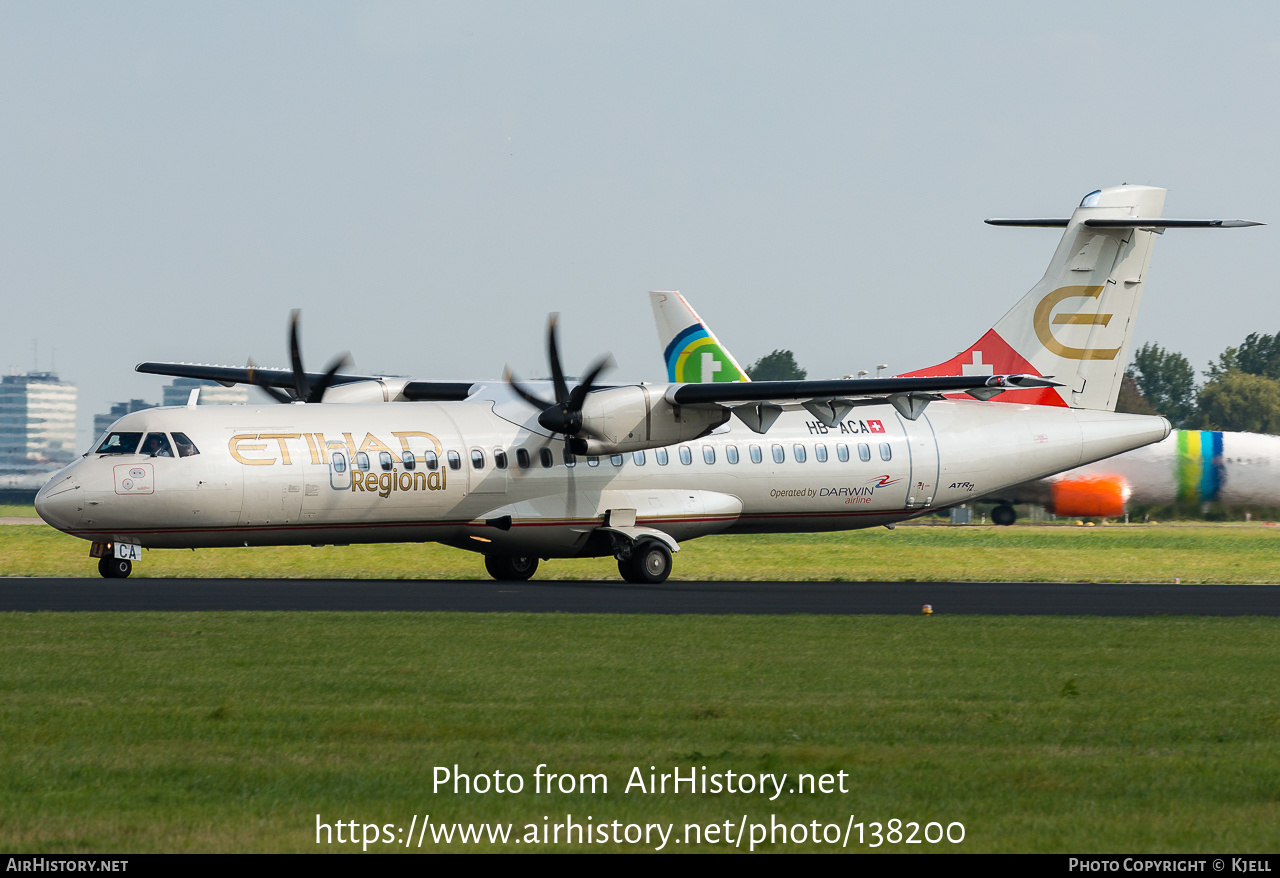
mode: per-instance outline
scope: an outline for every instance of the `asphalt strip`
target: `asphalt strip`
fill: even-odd
[[[1191,584],[893,582],[668,582],[658,585],[638,585],[615,581],[573,582],[538,581],[515,583],[474,581],[174,579],[0,578],[0,611],[37,612],[136,611],[410,611],[662,614],[920,614],[928,603],[935,614],[1145,616],[1280,616],[1280,586]]]

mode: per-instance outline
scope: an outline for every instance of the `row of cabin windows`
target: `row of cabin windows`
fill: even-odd
[[[472,469],[483,470],[487,464],[485,451],[474,447],[470,452]],[[503,471],[510,466],[506,450],[498,449],[493,452],[493,466]],[[804,444],[796,443],[792,445],[792,459],[799,464],[807,461],[809,451]],[[517,448],[516,463],[521,470],[533,466],[529,449]],[[545,469],[554,466],[554,456],[549,447],[538,449],[539,464]],[[369,452],[357,452],[355,462],[356,469],[367,472],[372,468]],[[378,452],[379,466],[384,471],[393,471],[395,460],[389,451]],[[785,445],[774,443],[770,450],[774,463],[785,463],[787,458]],[[724,448],[725,458],[730,465],[737,465],[741,459],[737,445],[728,445]],[[412,452],[404,451],[399,459],[405,470],[414,470],[419,462]],[[449,450],[445,455],[450,470],[460,470],[462,461],[459,451]],[[434,451],[426,451],[423,460],[425,468],[432,471],[439,469],[439,457]],[[812,448],[815,461],[826,463],[829,459],[828,447],[820,442]],[[760,445],[750,444],[747,450],[751,463],[760,464],[765,458]],[[835,445],[836,458],[843,463],[851,460],[850,447],[843,442]],[[678,446],[678,456],[683,465],[692,465],[694,451],[688,446]],[[872,449],[868,443],[856,443],[857,457],[864,462],[871,461]],[[702,449],[703,461],[709,465],[717,463],[716,446],[704,445]],[[668,448],[654,449],[654,457],[658,466],[667,466],[670,461]],[[893,457],[890,443],[880,443],[878,449],[880,459],[887,462]],[[334,471],[345,472],[346,456],[338,453],[333,456]],[[631,454],[634,465],[643,466],[647,463],[646,451],[636,451]],[[567,467],[577,466],[577,457],[566,450],[562,458]],[[626,459],[624,454],[614,454],[608,458],[613,466],[621,467]],[[599,456],[586,456],[588,467],[598,467],[601,461]]]

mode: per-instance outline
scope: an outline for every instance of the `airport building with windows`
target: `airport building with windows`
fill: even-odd
[[[11,374],[0,377],[0,467],[7,470],[49,468],[70,462],[76,455],[76,418],[77,390],[75,386],[61,382],[56,373],[32,371],[24,374]]]
[[[104,414],[96,414],[94,418],[93,435],[95,440],[99,437],[117,420],[125,415],[133,412],[155,407],[156,404],[140,399],[132,399],[126,402],[119,402],[112,405],[109,412]]]
[[[177,378],[163,387],[163,406],[179,406],[186,405],[192,390],[199,388],[198,405],[217,405],[248,404],[248,387],[241,385],[225,387],[212,381],[188,378]]]

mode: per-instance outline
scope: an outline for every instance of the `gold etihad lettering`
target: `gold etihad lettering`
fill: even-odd
[[[244,453],[261,452],[266,450],[267,446],[263,443],[243,444],[258,439],[258,434],[239,434],[232,437],[229,441],[228,446],[231,456],[240,463],[246,465],[270,465],[276,462],[276,458],[264,459],[248,459],[243,456]]]
[[[343,439],[326,440],[324,433],[249,433],[232,435],[228,443],[228,451],[232,458],[243,465],[259,466],[279,464],[290,466],[303,461],[301,442],[305,441],[311,464],[319,466],[327,466],[332,452],[346,450],[349,460],[354,462],[357,450],[352,434],[343,432]],[[435,435],[421,431],[395,431],[390,434],[397,439],[403,454],[412,452],[409,439],[415,437],[426,441],[437,458],[443,455],[443,447]],[[394,455],[390,445],[371,433],[367,433],[358,450],[370,452],[386,451]],[[416,461],[426,466],[426,453],[414,455]]]
[[[1063,358],[1081,360],[1114,360],[1122,348],[1078,348],[1066,346],[1057,340],[1051,329],[1050,314],[1057,304],[1068,298],[1098,298],[1103,290],[1103,286],[1065,286],[1052,291],[1041,300],[1034,311],[1033,324],[1037,336],[1046,349]],[[1052,325],[1096,325],[1107,326],[1114,315],[1110,314],[1077,314],[1059,314],[1053,317]]]

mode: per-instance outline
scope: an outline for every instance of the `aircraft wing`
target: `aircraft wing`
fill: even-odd
[[[739,403],[767,401],[801,402],[807,400],[851,396],[884,397],[896,394],[966,392],[979,398],[987,398],[1005,390],[1061,386],[1056,382],[1042,377],[1026,375],[996,375],[992,376],[946,376],[936,377],[778,381],[758,381],[747,383],[674,384],[667,393],[668,400],[676,404],[718,403],[724,405]]]
[[[916,421],[930,401],[941,399],[943,393],[963,392],[981,400],[987,400],[1007,390],[1061,386],[1045,377],[1016,374],[985,376],[899,377],[884,379],[850,379],[807,381],[759,381],[747,383],[672,384],[664,396],[674,405],[718,406],[729,410],[754,431],[764,433],[784,410],[804,408],[827,426],[834,426],[855,407],[888,401],[905,418]]]
[[[146,362],[136,365],[135,372],[215,381],[224,386],[247,384],[289,390],[297,385],[294,371],[283,369],[267,369],[255,367],[233,367],[187,363]],[[407,381],[398,396],[408,401],[442,401],[467,399],[473,386],[472,382],[424,381]],[[331,386],[386,381],[386,376],[336,374],[327,382]],[[305,372],[308,383],[314,386],[326,378],[324,373]]]

